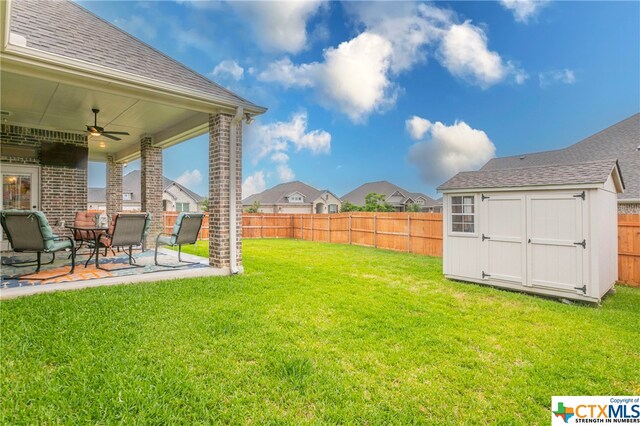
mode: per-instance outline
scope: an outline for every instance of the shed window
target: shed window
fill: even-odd
[[[475,233],[475,219],[474,196],[453,196],[451,204],[451,212],[452,232],[469,233]]]
[[[179,212],[189,212],[190,210],[190,204],[188,203],[176,203],[176,211]]]

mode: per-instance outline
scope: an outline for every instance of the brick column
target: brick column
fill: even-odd
[[[123,167],[122,163],[116,163],[114,155],[107,155],[106,174],[106,214],[110,217],[115,213],[122,211],[123,197],[122,182]]]
[[[230,232],[230,226],[236,226],[237,238],[235,243],[237,248],[237,265],[241,270],[242,264],[242,196],[241,192],[242,182],[242,125],[238,123],[236,142],[236,174],[234,178],[230,174],[230,132],[232,116],[224,114],[210,114],[209,119],[209,264],[214,267],[227,269],[230,265]],[[230,210],[230,178],[236,179],[236,210],[237,220],[235,224],[230,224],[229,214]]]
[[[163,178],[162,149],[154,146],[152,137],[148,136],[143,136],[140,141],[141,155],[141,210],[150,213],[152,217],[151,226],[147,238],[147,247],[152,249],[155,245],[155,239],[163,230],[162,202],[163,186]]]

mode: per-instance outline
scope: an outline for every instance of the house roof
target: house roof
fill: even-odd
[[[213,97],[220,100],[250,108],[264,109],[240,97],[103,19],[72,1],[66,0],[13,0],[11,8],[11,33],[25,38],[27,47],[45,52],[127,73],[177,86],[190,91]]]
[[[564,149],[526,154],[492,159],[482,167],[483,171],[519,168],[535,166],[559,164],[569,164],[599,160],[617,159],[626,185],[625,192],[617,196],[621,200],[640,200],[640,112]]]
[[[285,203],[288,202],[286,197],[296,192],[302,194],[304,198],[304,203],[311,203],[326,192],[332,193],[330,191],[326,190],[317,189],[307,184],[300,181],[294,181],[292,182],[282,183],[266,190],[260,193],[251,195],[243,200],[243,204],[248,205],[252,204],[256,201],[262,205]]]
[[[365,197],[369,194],[373,192],[386,195],[388,197],[397,191],[401,193],[404,197],[401,202],[402,205],[408,198],[410,198],[415,201],[419,196],[425,199],[424,207],[429,207],[441,205],[441,201],[440,203],[425,194],[417,192],[411,192],[404,189],[387,181],[379,181],[375,182],[369,182],[362,185],[341,197],[341,200],[350,202],[355,205],[361,206],[365,205]]]
[[[437,189],[441,191],[467,189],[495,189],[540,186],[571,185],[599,185],[605,183],[614,170],[619,175],[619,167],[616,160],[601,160],[597,161],[569,164],[533,166],[529,167],[491,170],[484,170],[469,172],[460,172]],[[622,187],[624,187],[622,181],[620,181]]]
[[[141,202],[141,174],[140,170],[134,170],[123,177],[123,193],[130,193],[132,194],[130,202],[138,203]],[[197,203],[203,202],[204,198],[180,184],[163,176],[163,190],[167,190],[170,186],[174,185],[184,192]],[[106,202],[106,192],[105,188],[88,188],[88,202]]]

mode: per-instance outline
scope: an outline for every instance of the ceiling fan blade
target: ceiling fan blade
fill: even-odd
[[[113,140],[120,141],[121,139],[117,137],[109,135],[109,134],[104,133],[100,134],[105,137]]]
[[[129,135],[129,133],[127,132],[109,131],[103,131],[102,134],[108,134],[125,135]]]

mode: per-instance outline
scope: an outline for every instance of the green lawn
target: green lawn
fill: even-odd
[[[426,423],[449,424],[470,423],[549,424],[551,395],[624,395],[640,393],[640,290],[622,287],[599,308],[581,305],[565,305],[555,301],[442,279],[440,259],[348,246],[286,240],[244,240],[245,275],[235,277],[192,279],[54,293],[1,302],[0,424],[112,424],[310,423],[387,424]]]

